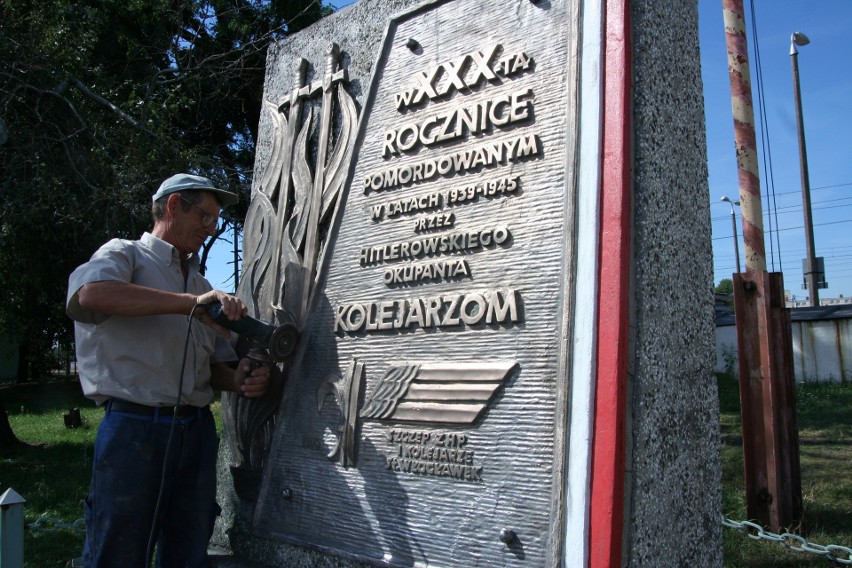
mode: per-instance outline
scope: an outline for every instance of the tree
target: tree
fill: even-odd
[[[715,293],[719,294],[732,295],[733,293],[733,284],[731,279],[723,278],[715,288]]]
[[[28,446],[29,445],[18,439],[11,427],[5,407],[4,401],[0,397],[0,456],[6,456]]]
[[[148,200],[162,180],[179,170],[199,173],[245,196],[250,191],[254,151],[261,108],[266,48],[271,42],[308,25],[329,11],[314,0],[89,0],[81,3],[68,0],[0,0],[0,219],[0,286],[5,296],[0,305],[0,327],[20,343],[23,374],[37,377],[54,346],[70,347],[73,327],[63,312],[68,274],[111,237],[136,238],[151,224]],[[225,222],[240,225],[247,209],[245,198],[238,209],[227,212]]]

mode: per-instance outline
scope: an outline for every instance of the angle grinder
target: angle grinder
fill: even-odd
[[[294,352],[299,336],[294,317],[291,321],[286,321],[277,327],[249,316],[245,316],[237,320],[231,320],[223,313],[221,303],[215,302],[203,306],[207,315],[216,323],[261,347],[267,348],[272,361],[282,362]]]

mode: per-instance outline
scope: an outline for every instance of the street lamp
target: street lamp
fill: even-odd
[[[740,206],[740,201],[733,201],[726,196],[722,196],[721,201],[730,203],[731,209],[731,217],[733,232],[734,248],[736,263],[736,270],[738,274],[741,272],[740,260],[738,246],[738,239],[736,219],[734,205]]]
[[[798,130],[798,138],[805,230],[807,258],[805,276],[809,293],[810,306],[819,306],[818,275],[815,252],[808,169],[801,100],[798,61],[798,51],[796,46],[803,46],[809,43],[808,37],[800,32],[794,32],[791,36],[790,56],[791,56]]]

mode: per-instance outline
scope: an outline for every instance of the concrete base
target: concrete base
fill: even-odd
[[[217,549],[208,549],[208,556],[209,566],[216,568],[266,568],[271,565],[262,564],[234,556],[228,551]]]

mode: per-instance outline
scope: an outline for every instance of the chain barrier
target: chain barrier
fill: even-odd
[[[722,525],[739,531],[752,540],[763,540],[778,543],[795,552],[816,554],[837,563],[848,565],[852,565],[852,548],[836,545],[821,545],[810,542],[800,535],[788,533],[777,534],[766,530],[761,526],[755,523],[747,521],[737,522],[722,516]]]
[[[29,524],[28,528],[37,532],[55,532],[61,530],[70,530],[78,532],[85,532],[85,522],[83,518],[79,518],[72,523],[64,523],[57,519],[49,517],[41,517],[33,523]]]

